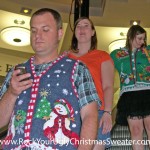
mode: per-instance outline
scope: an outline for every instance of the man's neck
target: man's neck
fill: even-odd
[[[58,54],[56,54],[52,56],[43,56],[39,55],[41,56],[35,55],[34,64],[38,65],[39,64],[45,64],[55,60],[58,58]]]

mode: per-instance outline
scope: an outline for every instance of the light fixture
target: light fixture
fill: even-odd
[[[22,7],[20,11],[21,14],[27,15],[31,15],[32,9],[28,8],[26,8]]]
[[[122,37],[126,37],[127,35],[127,33],[125,32],[120,32],[120,36]]]
[[[26,21],[22,20],[15,19],[14,22],[15,24],[20,25],[24,25],[26,23],[24,22]]]
[[[110,43],[109,46],[109,52],[111,53],[113,50],[121,48],[125,46],[126,39],[120,39],[116,40]]]
[[[131,20],[130,23],[131,27],[133,25],[140,25],[140,20]]]
[[[11,26],[13,27],[8,27],[3,29],[0,34],[2,40],[8,44],[10,45],[17,46],[26,46],[30,44],[30,31],[26,28],[24,28],[16,26]]]

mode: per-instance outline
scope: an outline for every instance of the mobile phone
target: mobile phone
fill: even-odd
[[[18,70],[19,68],[20,72],[18,75],[21,75],[26,73],[26,69],[25,66],[17,65],[16,67],[15,65],[15,70]]]
[[[19,68],[20,72],[17,76],[22,75],[26,73],[27,73],[25,66],[21,65],[17,65],[16,67],[15,65],[15,70],[18,70]],[[27,79],[20,80],[23,81],[28,80],[30,78],[25,78]]]

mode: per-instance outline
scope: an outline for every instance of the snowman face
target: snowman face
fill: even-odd
[[[56,104],[58,105],[54,105],[56,106],[54,107],[59,114],[63,115],[67,115],[68,113],[65,107],[66,106],[64,106],[61,104]]]

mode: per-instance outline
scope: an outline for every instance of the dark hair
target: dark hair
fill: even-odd
[[[54,18],[57,24],[57,28],[60,29],[62,28],[62,19],[60,14],[55,10],[48,8],[42,8],[34,12],[32,16],[30,22],[30,26],[31,24],[32,19],[34,16],[41,15],[46,13],[50,13]]]
[[[127,33],[126,46],[127,49],[131,50],[132,46],[131,48],[131,43],[134,39],[136,36],[137,35],[145,33],[145,41],[144,45],[146,46],[147,45],[146,40],[147,40],[147,36],[146,32],[141,26],[137,25],[134,25],[130,27]]]
[[[79,45],[77,45],[78,43],[77,39],[75,35],[75,30],[77,25],[80,21],[85,19],[89,20],[89,21],[91,25],[92,30],[94,30],[95,31],[93,36],[91,38],[91,44],[90,51],[96,49],[97,47],[97,37],[95,28],[93,23],[89,18],[85,17],[82,17],[80,18],[75,22],[73,34],[71,44],[71,50],[76,53],[78,53],[78,51],[79,51],[77,46]]]

